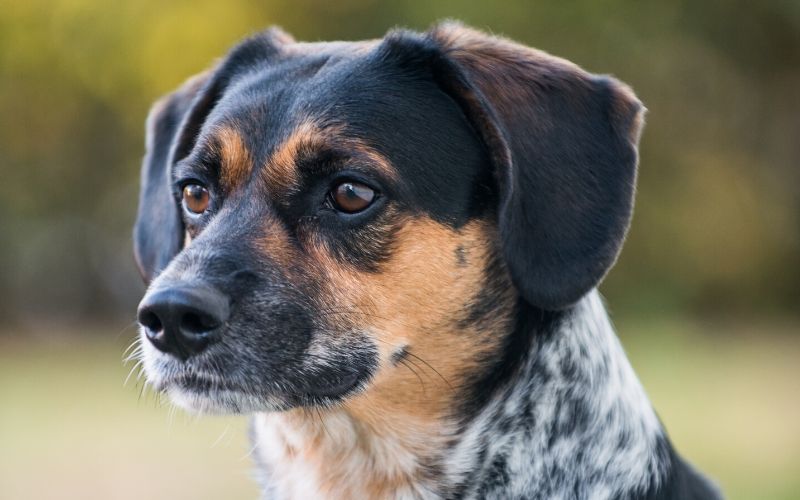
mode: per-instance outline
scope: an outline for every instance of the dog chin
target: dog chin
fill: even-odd
[[[286,409],[286,404],[273,397],[267,398],[254,396],[235,391],[223,389],[209,390],[198,390],[170,385],[164,391],[175,405],[191,413],[198,414],[219,415],[242,414],[269,411],[277,411]]]
[[[156,391],[166,394],[175,405],[191,413],[198,414],[241,414],[265,411],[274,411],[286,409],[289,405],[278,396],[268,395],[254,395],[227,384],[213,375],[189,374],[183,369],[174,367],[174,362],[165,356],[154,352],[145,352],[144,361],[144,369],[148,382]]]

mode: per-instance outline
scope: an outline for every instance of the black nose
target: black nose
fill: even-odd
[[[170,353],[184,360],[202,351],[209,345],[218,340],[223,326],[229,316],[229,302],[227,297],[215,289],[207,286],[173,287],[160,289],[147,294],[140,303],[138,311],[138,321],[144,328],[147,337],[154,346],[164,352]]]

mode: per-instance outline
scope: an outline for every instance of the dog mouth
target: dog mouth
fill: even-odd
[[[306,381],[308,386],[304,389],[305,394],[313,398],[323,398],[331,400],[335,400],[340,399],[353,392],[365,381],[366,375],[360,371],[352,371],[332,377],[326,377],[320,376]]]
[[[262,411],[275,411],[287,409],[289,406],[284,399],[271,393],[259,393],[248,388],[243,384],[238,384],[230,380],[223,379],[216,375],[193,372],[175,374],[161,380],[156,387],[158,391],[167,394],[172,402],[178,406],[192,413],[205,414],[241,414]]]
[[[198,355],[183,360],[157,350],[146,344],[143,368],[152,388],[166,395],[180,407],[192,411],[220,413],[245,413],[282,410],[304,407],[332,407],[344,403],[346,399],[366,390],[378,366],[376,349],[370,344],[365,342],[354,346],[328,348],[324,357],[310,354],[294,360],[281,359],[275,354],[243,353],[244,349],[218,344]]]
[[[167,376],[161,377],[155,385],[156,390],[168,394],[177,405],[191,411],[197,411],[205,413],[243,413],[261,411],[278,411],[296,407],[329,407],[335,405],[364,387],[369,379],[369,372],[355,369],[293,377],[297,380],[276,380],[260,383],[247,383],[234,377],[225,377],[196,368],[181,367],[177,370],[171,370]]]

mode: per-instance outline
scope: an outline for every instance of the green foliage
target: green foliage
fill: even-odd
[[[615,307],[649,311],[665,308],[694,311],[792,312],[800,300],[800,120],[800,3],[788,1],[625,2],[580,0],[574,2],[378,1],[372,0],[179,1],[15,0],[0,9],[0,316],[10,322],[52,319],[62,321],[119,312],[130,315],[141,289],[130,256],[130,228],[135,210],[139,162],[143,147],[143,124],[150,102],[209,65],[240,37],[274,23],[281,25],[301,40],[377,38],[396,24],[422,30],[437,19],[452,17],[569,58],[592,71],[611,72],[632,85],[650,110],[643,140],[637,211],[626,249],[604,288]]]

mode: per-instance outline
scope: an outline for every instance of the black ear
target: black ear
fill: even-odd
[[[529,303],[547,309],[561,309],[576,302],[600,282],[617,257],[631,219],[636,173],[638,140],[643,120],[643,107],[628,87],[610,77],[591,75],[571,63],[536,50],[448,22],[421,36],[400,32],[388,36],[386,42],[394,52],[412,52],[429,67],[440,87],[458,103],[488,148],[499,190],[498,221],[502,247],[514,284]]]
[[[195,98],[209,78],[209,73],[204,73],[190,80],[175,92],[157,101],[151,109],[146,124],[146,152],[141,171],[141,186],[137,218],[134,228],[134,253],[139,270],[145,282],[149,283],[169,262],[181,249],[184,236],[183,223],[171,188],[170,169],[172,150],[180,127]]]
[[[219,101],[225,90],[235,78],[278,53],[283,45],[294,41],[290,36],[277,28],[271,28],[242,42],[230,52],[215,69],[192,78],[176,91],[156,102],[151,109],[146,126],[146,154],[142,164],[140,200],[134,231],[134,252],[137,264],[144,280],[147,284],[162,271],[183,246],[184,238],[184,229],[178,205],[172,192],[171,170],[174,164],[189,155],[196,142],[206,118]]]

